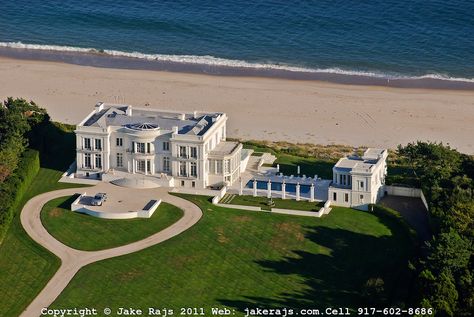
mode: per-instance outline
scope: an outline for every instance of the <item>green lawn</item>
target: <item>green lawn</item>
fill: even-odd
[[[314,177],[314,175],[326,179],[332,179],[332,168],[336,162],[323,160],[312,158],[307,158],[285,154],[278,154],[276,160],[273,165],[280,164],[280,171],[285,175],[297,175],[297,166],[300,165],[300,175],[305,175],[309,177]]]
[[[183,214],[182,210],[172,205],[162,202],[151,218],[147,219],[143,218],[136,219],[118,220],[99,219],[91,216],[70,211],[70,205],[76,196],[68,196],[52,200],[45,205],[41,213],[41,221],[50,234],[60,241],[67,245],[76,249],[92,251],[110,248],[126,244],[143,239],[169,226],[179,220]]]
[[[288,209],[308,211],[319,211],[322,206],[323,208],[324,202],[319,202],[299,201],[288,199],[272,198],[275,204],[274,208]],[[235,194],[228,203],[231,204],[241,205],[254,206],[260,207],[265,210],[270,210],[271,207],[267,205],[268,198],[259,196],[255,197],[248,195],[244,195],[240,196]]]
[[[359,307],[363,305],[386,306],[390,304],[399,305],[410,288],[408,262],[414,248],[405,227],[393,218],[345,208],[334,207],[330,214],[321,218],[312,218],[233,210],[212,205],[206,196],[179,195],[194,202],[202,208],[204,216],[197,224],[180,235],[162,243],[139,252],[91,264],[80,271],[54,303],[52,307],[94,307],[100,310],[106,307],[151,307],[175,309],[175,314],[179,314],[178,307],[205,307],[209,316],[209,308],[215,306],[226,306],[240,311],[245,307]],[[384,281],[384,292],[375,297],[364,297],[362,290],[367,280],[381,277]]]
[[[18,316],[54,274],[59,267],[60,261],[57,257],[31,240],[22,227],[19,219],[20,209],[16,215],[3,242],[0,247],[0,316]],[[59,183],[57,182],[62,172],[53,169],[41,168],[29,189],[22,202],[21,206],[32,197],[45,192],[65,188],[78,187],[81,185],[73,184]]]

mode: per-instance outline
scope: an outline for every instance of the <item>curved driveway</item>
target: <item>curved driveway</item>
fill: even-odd
[[[183,217],[175,223],[165,229],[146,238],[126,245],[109,249],[97,251],[83,251],[74,249],[65,245],[51,236],[43,226],[40,219],[40,214],[43,206],[49,201],[56,198],[76,194],[82,190],[76,188],[49,192],[36,196],[27,202],[21,212],[21,223],[25,230],[32,239],[59,257],[62,261],[60,268],[34,300],[30,304],[22,314],[21,317],[36,317],[40,315],[42,309],[51,305],[60,294],[74,276],[82,267],[94,262],[110,258],[135,252],[157,244],[173,237],[183,232],[198,222],[202,215],[201,209],[194,204],[184,199],[168,194],[167,189],[163,188],[155,189],[154,192],[163,201],[174,205],[180,208],[184,211]],[[100,184],[87,189],[94,191],[101,186]]]

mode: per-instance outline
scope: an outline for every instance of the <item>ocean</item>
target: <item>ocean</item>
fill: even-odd
[[[200,1],[76,0],[59,1],[49,0],[0,0],[0,55],[24,58],[53,60],[104,67],[116,67],[181,71],[227,75],[271,76],[304,79],[319,79],[340,82],[410,86],[472,86],[474,82],[474,0],[378,0],[250,1],[246,0],[222,1],[204,0]]]

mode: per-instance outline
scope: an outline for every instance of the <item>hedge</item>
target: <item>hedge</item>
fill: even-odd
[[[31,149],[27,149],[23,153],[17,168],[14,173],[9,176],[4,182],[0,184],[0,244],[1,244],[11,223],[12,220],[20,206],[23,198],[26,192],[40,168],[39,152]]]

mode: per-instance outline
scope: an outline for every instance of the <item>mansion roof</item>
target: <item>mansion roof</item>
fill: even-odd
[[[121,127],[121,126],[136,130],[149,130],[153,129],[168,130],[173,130],[176,126],[179,134],[195,135],[200,136],[204,135],[209,128],[224,114],[220,113],[187,113],[149,109],[135,108],[125,105],[108,105],[98,104],[94,113],[87,118],[81,125],[85,126],[105,128],[110,126]]]

